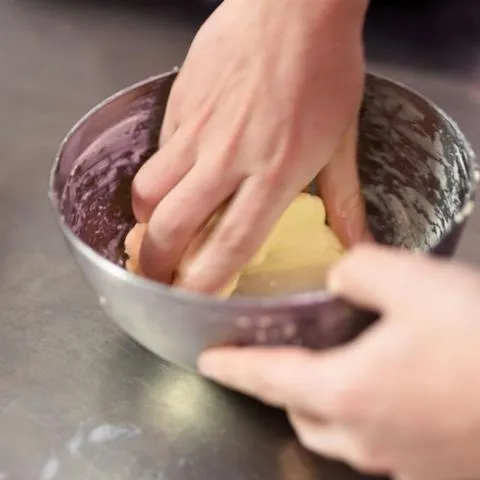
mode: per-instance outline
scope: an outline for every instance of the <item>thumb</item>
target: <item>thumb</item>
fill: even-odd
[[[317,177],[317,185],[320,196],[325,204],[329,224],[337,235],[344,246],[349,247],[360,242],[368,242],[373,240],[368,228],[365,209],[365,203],[362,195],[357,167],[357,122],[346,133],[340,146],[330,161],[323,169]]]
[[[270,348],[252,347],[248,348],[228,347],[214,349],[203,353],[198,362],[198,368],[202,374],[228,387],[257,398],[270,405],[282,408],[290,407],[305,412],[311,412],[329,419],[336,407],[338,396],[342,393],[345,382],[355,374],[355,368],[358,364],[356,351],[349,346],[343,346],[333,350],[320,353],[295,347],[282,347]]]
[[[384,314],[396,308],[398,304],[405,304],[405,296],[408,292],[408,303],[413,302],[412,295],[418,291],[417,286],[423,282],[425,260],[416,255],[391,248],[369,245],[363,245],[355,248],[331,269],[327,281],[329,290],[362,307],[374,310]]]
[[[466,299],[476,297],[480,283],[479,276],[474,271],[456,263],[432,258],[422,254],[416,254],[408,251],[375,245],[364,245],[355,248],[330,270],[327,282],[330,290],[360,306],[387,314],[396,311],[412,311],[417,315],[426,308],[431,307],[432,301],[440,308],[458,308]]]

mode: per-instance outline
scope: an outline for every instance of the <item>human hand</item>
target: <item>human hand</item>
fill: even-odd
[[[246,5],[245,0],[226,0],[214,13],[197,34],[171,93],[160,140],[162,147],[143,167],[135,178],[133,188],[133,204],[137,221],[148,224],[147,234],[142,244],[139,266],[146,276],[167,283],[171,283],[174,271],[195,235],[215,212],[230,199],[229,204],[219,223],[176,283],[187,289],[208,293],[212,293],[225,284],[253,255],[277,220],[298,193],[318,174],[319,193],[325,203],[329,222],[345,246],[349,246],[367,236],[364,206],[360,191],[356,165],[357,116],[362,94],[364,71],[361,35],[367,0],[346,1],[342,0],[257,0]]]
[[[286,409],[292,424],[302,443],[308,448],[320,454],[345,461],[357,468],[372,473],[391,474],[401,480],[467,480],[480,477],[480,386],[478,369],[480,364],[480,275],[467,268],[453,263],[425,258],[419,255],[370,246],[354,250],[331,271],[330,284],[334,291],[358,305],[382,312],[381,320],[350,344],[322,352],[315,352],[294,348],[225,348],[204,353],[199,362],[199,368],[206,375],[230,387],[256,397],[268,404]]]

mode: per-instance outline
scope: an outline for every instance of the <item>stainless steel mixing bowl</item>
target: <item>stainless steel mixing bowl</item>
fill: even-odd
[[[205,348],[223,344],[296,344],[311,348],[326,348],[351,340],[375,320],[375,314],[361,311],[321,290],[279,298],[239,298],[223,301],[170,288],[130,274],[123,269],[123,239],[134,222],[130,204],[130,183],[136,171],[155,149],[168,95],[177,72],[173,71],[144,81],[121,91],[92,110],[69,132],[62,144],[51,173],[49,195],[60,228],[74,257],[108,315],[134,339],[159,356],[186,367],[194,367],[197,356]],[[435,105],[403,86],[369,74],[362,108],[359,147],[360,172],[372,229],[380,242],[447,255],[453,254],[466,219],[471,212],[478,173],[471,149],[456,125]]]

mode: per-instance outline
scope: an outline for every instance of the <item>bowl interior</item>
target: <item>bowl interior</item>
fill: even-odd
[[[463,213],[472,202],[476,184],[475,162],[473,153],[458,127],[439,109],[411,90],[382,78],[370,77],[367,85],[362,111],[359,144],[359,170],[370,223],[377,240],[383,243],[427,252],[435,249],[452,231],[457,224],[465,220]]]
[[[415,93],[399,85],[375,76],[368,76],[361,116],[359,146],[359,169],[371,227],[378,242],[430,252],[450,232],[473,194],[475,179],[473,156],[464,138],[455,125],[440,111]],[[131,208],[130,185],[136,172],[155,150],[168,95],[175,76],[171,74],[137,85],[108,100],[92,112],[72,130],[63,145],[52,177],[54,200],[65,223],[80,239],[102,256],[119,265],[124,264],[123,240],[135,221]]]

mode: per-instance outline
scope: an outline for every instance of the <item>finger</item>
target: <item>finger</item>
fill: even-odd
[[[309,450],[326,457],[337,460],[345,460],[346,451],[347,444],[344,433],[339,431],[333,423],[327,422],[307,414],[301,413],[295,410],[288,410],[288,416],[289,420],[301,444]]]
[[[363,442],[355,438],[354,434],[356,430],[355,426],[349,427],[345,427],[338,423],[327,423],[318,418],[299,411],[292,410],[288,412],[289,419],[302,445],[313,452],[326,457],[336,460],[343,461],[356,468],[371,474],[383,474],[388,472],[389,468],[388,461],[378,453],[376,454],[369,453]]]
[[[352,374],[350,355],[345,347],[320,354],[304,349],[290,347],[276,348],[226,348],[216,349],[203,353],[198,362],[198,368],[204,375],[228,387],[257,398],[267,404],[281,408],[290,407],[312,412],[329,420],[338,409],[337,398]]]
[[[415,319],[423,306],[426,298],[437,298],[439,291],[445,290],[445,285],[452,284],[457,288],[462,285],[462,290],[466,295],[477,289],[479,284],[478,276],[461,266],[432,258],[424,255],[393,248],[383,247],[375,245],[364,245],[355,248],[330,270],[327,280],[328,289],[363,307],[377,310],[384,313],[412,308],[416,311]],[[451,301],[448,299],[438,298],[438,302]]]
[[[357,131],[356,124],[346,134],[340,147],[332,159],[324,168],[317,177],[317,185],[320,196],[325,204],[329,224],[337,235],[344,246],[349,247],[359,242],[372,241],[373,239],[369,231],[365,209],[365,204],[361,190],[357,166]]]
[[[339,262],[331,268],[327,280],[327,286],[329,290],[342,296],[360,306],[386,313],[396,306],[400,302],[405,303],[405,290],[417,276],[418,270],[417,257],[412,259],[410,254],[391,248],[377,246],[364,245],[355,248]],[[409,291],[409,301],[413,300],[410,294],[414,292]]]
[[[132,206],[137,221],[141,223],[147,223],[157,205],[188,173],[192,168],[196,159],[196,150],[190,142],[190,127],[178,130],[140,169],[133,180],[132,189]]]
[[[169,115],[165,117],[162,125],[159,138],[159,148],[161,148],[167,144],[170,141],[177,131],[179,127],[179,122],[174,119],[173,115]],[[167,111],[168,113],[168,108]]]
[[[249,260],[261,246],[273,226],[288,205],[291,198],[285,195],[273,203],[274,189],[265,187],[264,182],[258,177],[251,177],[244,182],[236,195],[232,200],[221,220],[208,240],[184,271],[179,283],[185,288],[202,292],[213,292],[224,286]]]
[[[234,193],[240,180],[233,177],[224,179],[220,174],[206,169],[205,165],[197,164],[187,175],[156,207],[150,219],[140,251],[140,267],[143,273],[150,278],[166,283],[171,283],[173,273],[180,263],[184,253],[200,229],[225,200]]]

